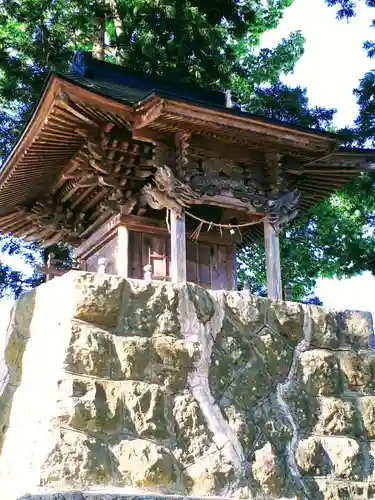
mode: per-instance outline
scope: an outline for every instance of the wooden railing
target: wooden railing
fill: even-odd
[[[46,275],[46,282],[56,277],[62,276],[67,272],[72,269],[75,270],[80,270],[79,262],[74,261],[71,269],[66,269],[61,266],[65,263],[57,258],[56,260],[55,254],[51,252],[48,256],[47,260],[45,265],[36,265],[36,272]]]

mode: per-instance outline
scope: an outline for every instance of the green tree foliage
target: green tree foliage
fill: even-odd
[[[354,139],[360,144],[375,147],[375,69],[373,71],[366,73],[364,77],[361,79],[359,87],[353,91],[356,96],[359,112],[356,122],[356,128],[354,132]]]
[[[298,33],[293,33],[273,50],[257,50],[263,33],[276,27],[285,9],[291,4],[293,0],[215,0],[208,2],[197,0],[3,0],[0,4],[0,112],[3,116],[0,144],[0,155],[4,158],[15,136],[29,115],[42,90],[45,79],[50,70],[66,71],[74,50],[92,50],[97,57],[141,71],[162,75],[171,80],[175,79],[211,89],[228,88],[234,78],[237,87],[248,86],[249,91],[255,85],[272,84],[279,80],[280,74],[290,72],[303,51],[303,37]]]
[[[39,284],[42,280],[41,276],[29,269],[30,264],[34,265],[40,257],[40,253],[34,244],[26,244],[15,238],[4,236],[0,236],[0,250],[3,255],[0,259],[0,297],[11,295],[17,298],[21,293],[30,289]],[[7,264],[6,261],[10,261],[9,257],[14,256],[19,256],[22,255],[22,266],[21,270],[14,265]]]
[[[257,45],[263,32],[277,26],[284,9],[291,4],[291,0],[246,1],[224,0],[203,1],[159,0],[7,0],[0,3],[0,43],[1,51],[0,66],[3,73],[1,95],[27,103],[31,95],[35,98],[49,69],[65,70],[72,51],[79,49],[94,50],[98,56],[136,69],[214,88],[227,85],[230,77],[237,65],[235,50],[231,41],[245,39],[253,46]],[[105,37],[98,41],[101,24],[103,25]]]
[[[337,13],[336,15],[337,19],[342,20],[344,19],[348,21],[356,15],[356,8],[360,5],[364,5],[367,7],[375,7],[375,0],[326,0],[327,5],[333,7],[337,7]],[[364,49],[366,50],[369,57],[375,57],[375,42],[371,41],[365,41],[363,45]],[[375,19],[372,19],[372,27],[375,27]]]
[[[326,0],[327,5],[333,7],[337,7],[337,18],[341,20],[344,19],[349,20],[356,15],[356,9],[358,5],[363,4],[369,7],[375,7],[375,0],[362,0],[364,1],[358,0]]]
[[[287,122],[289,123],[314,128],[327,129],[331,124],[336,109],[328,109],[320,107],[308,107],[307,90],[300,87],[291,88],[279,81],[270,87],[259,86],[255,88],[248,105],[244,104],[244,108],[248,111],[257,114],[261,114],[267,117]]]
[[[0,235],[0,297],[11,296],[17,298],[24,292],[31,289],[45,281],[45,275],[37,272],[36,265],[45,265],[50,254],[53,253],[58,263],[58,267],[62,269],[70,269],[72,266],[72,261],[71,254],[68,248],[55,245],[41,251],[35,243],[27,243],[20,239],[7,235]],[[16,258],[18,261],[17,265],[12,264],[12,258]]]

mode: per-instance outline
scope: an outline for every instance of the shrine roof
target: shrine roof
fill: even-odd
[[[100,145],[114,164],[114,177],[124,183],[119,189],[127,192],[129,199],[153,178],[155,166],[155,149],[160,142],[171,150],[175,148],[176,135],[188,134],[188,151],[194,163],[204,158],[233,162],[257,175],[266,173],[265,158],[269,153],[282,155],[281,169],[293,187],[301,191],[301,208],[306,211],[315,203],[343,186],[361,172],[373,170],[375,165],[375,150],[340,148],[340,139],[337,135],[256,116],[225,106],[225,95],[221,92],[211,92],[142,74],[105,62],[93,60],[86,54],[77,54],[69,73],[50,75],[34,112],[15,146],[0,171],[0,232],[7,232],[37,240],[58,241],[71,231],[84,238],[114,213],[103,203],[115,189],[115,181],[104,178],[97,169],[87,174],[93,159],[101,156],[93,144],[101,142],[108,129],[117,132]],[[61,212],[68,221],[59,216],[56,228],[40,206],[47,199],[58,205],[49,209]],[[137,206],[136,216],[144,210]],[[81,181],[86,174],[92,180]]]
[[[105,97],[130,105],[134,105],[155,95],[167,99],[180,100],[208,108],[222,110],[229,114],[244,116],[264,123],[281,125],[287,129],[293,129],[330,137],[336,141],[338,135],[323,130],[286,122],[241,110],[235,101],[232,108],[227,108],[225,91],[214,90],[210,91],[191,84],[183,84],[182,82],[131,70],[125,67],[99,60],[93,59],[91,53],[81,53],[76,54],[70,73],[55,73],[62,78]]]

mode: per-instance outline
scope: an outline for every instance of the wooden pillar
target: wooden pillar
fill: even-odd
[[[172,283],[181,283],[186,281],[186,241],[185,218],[184,212],[180,217],[176,210],[172,209],[171,213],[171,279]]]
[[[238,285],[237,266],[237,249],[236,245],[233,245],[233,283],[232,290],[238,290]]]
[[[268,297],[274,300],[282,300],[281,266],[280,261],[279,239],[267,218],[264,223],[265,251],[266,257],[267,287]]]
[[[118,229],[118,235],[117,258],[117,274],[122,277],[128,278],[129,274],[129,233],[128,228],[124,226],[120,226]]]

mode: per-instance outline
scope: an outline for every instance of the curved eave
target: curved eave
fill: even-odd
[[[55,76],[51,74],[48,79],[40,99],[23,131],[3,165],[0,171],[0,197],[3,190],[4,190],[10,177],[14,171],[14,167],[20,162],[35,139],[38,132],[41,128],[54,103],[55,97],[59,87],[59,81]]]
[[[293,185],[301,191],[300,214],[307,214],[315,204],[323,201],[336,192],[342,189],[362,173],[367,172],[375,172],[375,149],[340,148],[336,153],[333,153],[324,158],[311,162],[303,168],[299,174],[293,177]],[[243,236],[243,240],[238,248],[243,248],[257,242],[263,244],[264,240],[263,229],[263,225],[260,224],[253,227]]]
[[[142,107],[150,101],[155,100],[163,100],[164,106],[159,118],[149,125],[150,127],[161,131],[175,131],[185,127],[195,131],[193,127],[201,128],[213,132],[218,129],[225,135],[238,139],[241,137],[244,141],[263,136],[265,140],[271,139],[276,145],[281,142],[285,145],[301,149],[320,151],[327,155],[338,148],[339,140],[337,135],[319,130],[302,127],[275,120],[265,118],[234,109],[176,96],[156,89],[144,94],[137,102],[133,102],[130,95],[125,92],[120,93],[112,88],[113,84],[109,85],[109,89],[106,93],[102,80],[98,85],[95,80],[73,77],[62,74],[58,76],[65,82],[65,87],[77,104],[82,100],[91,105],[105,104],[113,112],[118,112],[125,105],[135,110]]]
[[[166,101],[165,112],[166,115],[179,116],[191,121],[203,119],[214,128],[220,124],[225,125],[229,130],[230,128],[249,133],[262,133],[266,136],[272,136],[276,138],[283,137],[300,143],[301,147],[306,147],[312,141],[320,144],[322,149],[330,150],[334,147],[338,147],[339,139],[335,134],[327,133],[318,130],[299,127],[279,121],[267,119],[233,109],[214,106],[202,105],[199,106],[194,103],[190,103],[185,100],[175,98]]]
[[[48,194],[63,170],[78,151],[83,142],[82,137],[76,133],[76,128],[95,127],[101,122],[110,122],[118,116],[128,117],[132,107],[106,100],[87,90],[80,89],[58,76],[51,74],[48,79],[40,100],[17,142],[0,171],[0,216],[5,215],[13,211],[16,207],[25,206]],[[79,99],[91,107],[91,118],[80,112],[64,105],[64,97]],[[101,116],[94,112],[101,107]]]

